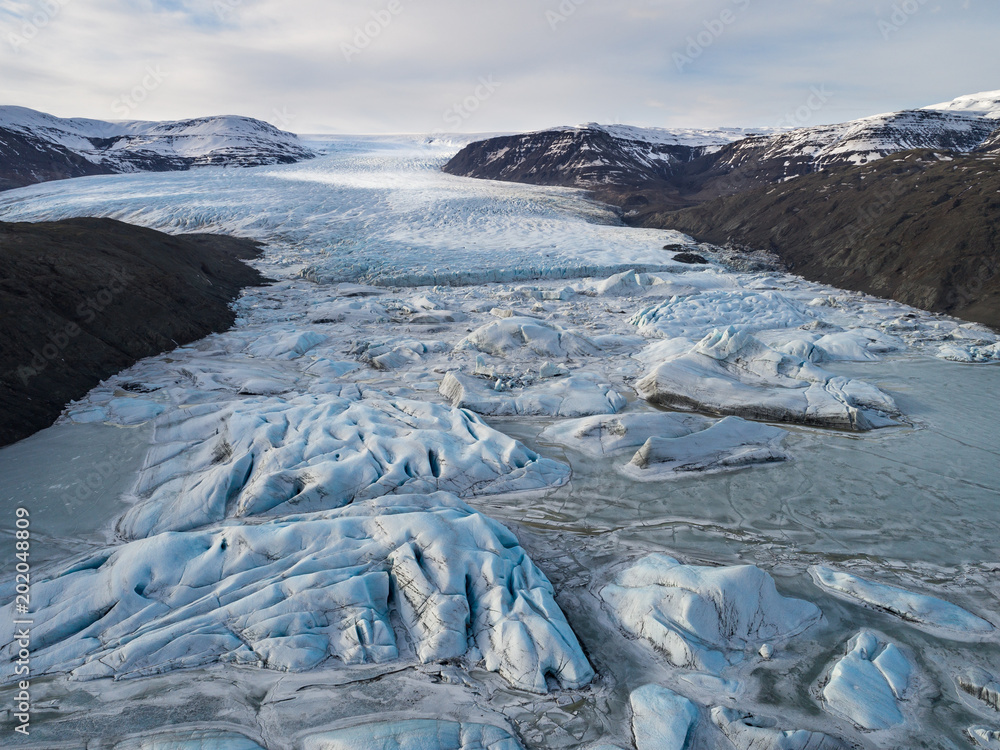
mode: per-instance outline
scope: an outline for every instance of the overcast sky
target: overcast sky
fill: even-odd
[[[1000,89],[1000,2],[993,0],[345,0],[0,0],[0,103],[22,105],[59,115],[114,119],[176,119],[215,114],[240,114],[258,117],[295,132],[519,131],[592,121],[670,127],[758,126],[825,123],[948,100],[962,94]]]

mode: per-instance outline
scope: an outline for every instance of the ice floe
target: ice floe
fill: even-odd
[[[565,421],[549,426],[539,434],[539,438],[544,441],[567,446],[594,457],[614,455],[641,447],[652,437],[679,438],[708,428],[715,420],[699,415],[653,411],[637,413],[624,413],[612,416],[595,416]]]
[[[568,689],[586,685],[594,675],[557,603],[549,580],[534,566],[510,531],[446,493],[383,498],[354,504],[338,510],[252,525],[232,525],[210,530],[163,534],[120,546],[76,564],[31,588],[37,626],[33,631],[32,668],[37,675],[68,672],[77,679],[135,677],[223,661],[293,671],[309,669],[334,658],[348,665],[417,659],[424,662],[463,657],[472,650],[485,666],[522,689],[545,693],[549,677]],[[0,651],[8,659],[17,643],[9,641]],[[404,632],[396,631],[389,613],[394,612]]]
[[[372,723],[308,736],[303,742],[302,750],[520,750],[520,745],[506,730],[490,725],[433,720],[412,719],[395,722]]]
[[[669,474],[697,471],[712,471],[784,460],[788,457],[780,448],[786,433],[781,429],[732,417],[716,420],[694,414],[646,412],[584,418],[550,426],[538,435],[541,440],[567,446],[592,456],[613,455],[638,448],[630,463],[622,465],[623,471],[637,479],[660,479]]]
[[[772,577],[755,566],[708,567],[682,564],[673,558],[653,553],[620,572],[614,582],[601,589],[601,596],[622,626],[631,633],[647,640],[677,666],[718,673],[729,664],[739,662],[758,652],[762,645],[786,641],[819,621],[822,616],[820,610],[810,602],[784,597],[777,592]]]
[[[996,711],[1000,711],[1000,679],[980,667],[970,667],[956,677],[956,681],[959,688],[967,694],[975,698]]]
[[[787,432],[773,426],[749,422],[738,417],[726,417],[703,430],[681,437],[650,437],[625,468],[626,473],[637,479],[652,480],[674,473],[716,471],[787,460],[788,456],[781,448]]]
[[[569,467],[539,456],[468,413],[437,404],[389,398],[348,399],[333,395],[307,395],[289,399],[263,398],[200,405],[168,412],[156,421],[153,442],[135,489],[136,501],[117,526],[125,538],[139,538],[164,531],[189,529],[233,517],[282,512],[301,512],[339,507],[357,500],[398,493],[422,493],[444,490],[467,496],[544,488],[566,482]]]
[[[682,290],[693,294],[697,290],[693,287],[688,287],[684,289],[665,281],[659,277],[651,274],[639,273],[631,269],[625,272],[613,275],[600,281],[587,285],[587,290],[599,296],[620,297],[640,296],[654,290],[666,296],[678,296]]]
[[[974,639],[995,633],[995,627],[987,621],[952,603],[933,597],[912,592],[901,588],[867,580],[848,573],[821,566],[812,566],[809,571],[816,584],[836,595],[893,615],[917,627],[943,637],[962,640]]]
[[[127,739],[114,745],[112,750],[265,750],[261,745],[241,735],[226,732],[207,730],[189,730]]]
[[[968,735],[976,746],[986,748],[989,750],[1000,750],[1000,730],[979,725],[970,727],[967,731]]]
[[[851,746],[840,740],[824,733],[804,730],[779,730],[775,720],[756,716],[746,712],[717,706],[711,710],[711,719],[733,746],[739,750],[849,750]]]
[[[941,346],[937,354],[938,358],[964,363],[986,363],[1000,360],[1000,343],[994,343],[986,345],[962,345],[953,343]]]
[[[558,378],[536,385],[508,390],[502,388],[503,382],[489,380],[455,371],[447,373],[440,387],[440,392],[455,407],[490,416],[550,416],[571,418],[601,414],[615,414],[627,405],[626,399],[609,384],[592,374],[584,373]],[[502,387],[497,391],[496,383]]]
[[[684,750],[688,747],[691,736],[699,717],[698,709],[691,701],[667,688],[656,685],[646,685],[631,692],[630,700],[633,716],[632,720],[633,732],[637,750]]]
[[[715,330],[686,352],[663,362],[636,385],[640,396],[658,405],[689,408],[765,421],[775,421],[854,430],[866,430],[895,423],[889,417],[899,413],[893,400],[877,388],[861,381],[833,375],[802,359],[781,353],[767,347],[754,337],[731,327],[724,330]]]
[[[599,347],[587,338],[553,324],[533,318],[511,317],[492,322],[471,333],[457,345],[456,349],[471,349],[496,356],[505,356],[513,352],[525,351],[531,355],[553,358],[592,356],[599,353]]]
[[[826,684],[822,689],[822,698],[828,709],[852,722],[860,728],[869,731],[884,730],[904,724],[905,719],[901,704],[907,697],[914,674],[913,665],[897,646],[869,631],[863,631],[849,642],[847,654],[838,660],[829,673]]]
[[[696,295],[678,296],[640,311],[632,317],[631,322],[646,332],[671,338],[699,336],[712,329],[734,326],[747,333],[770,329],[794,328],[815,319],[807,310],[778,292],[768,291],[723,290],[705,292]]]

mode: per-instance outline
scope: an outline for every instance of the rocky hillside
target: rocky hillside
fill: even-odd
[[[966,96],[930,107],[874,116],[846,123],[735,138],[704,138],[695,142],[646,135],[639,129],[620,131],[594,126],[491,139],[467,146],[444,167],[446,172],[474,177],[587,188],[599,199],[619,205],[628,224],[684,231],[702,240],[721,244],[731,242],[777,253],[793,270],[807,278],[894,299],[1000,327],[1000,290],[997,279],[1000,182],[997,169],[1000,152],[1000,91]]]
[[[862,165],[895,153],[920,148],[963,153],[995,147],[1000,113],[1000,91],[960,99],[929,108],[879,115],[845,123],[778,132],[720,131],[670,131],[592,125],[489,139],[468,145],[443,168],[447,173],[478,178],[595,189],[599,197],[607,199],[609,191],[633,190],[633,202],[642,205],[654,190],[655,202],[686,206],[840,165]]]
[[[0,223],[0,414],[0,445],[11,443],[53,423],[67,402],[81,397],[102,380],[137,361],[230,327],[235,319],[229,305],[243,287],[260,284],[264,279],[242,261],[259,255],[259,247],[255,242],[214,235],[169,235],[106,219],[74,219],[48,223]]]
[[[297,137],[258,120],[233,116],[213,117],[173,122],[108,122],[78,118],[64,119],[21,107],[0,106],[0,189],[8,189],[54,179],[121,172],[183,170],[207,165],[250,166],[295,162],[313,157],[314,153],[300,143]]]
[[[681,230],[702,240],[720,244],[730,242],[775,252],[793,272],[815,281],[895,299],[927,310],[943,312],[1000,328],[1000,156],[987,154],[952,157],[918,149],[860,167],[836,167],[770,187],[753,189],[678,211],[649,210],[634,216],[632,222],[643,226]]]

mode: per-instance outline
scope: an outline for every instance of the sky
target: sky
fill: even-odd
[[[1000,3],[993,0],[275,0],[0,0],[0,104],[17,104],[61,116],[157,120],[224,114],[250,115],[297,133],[508,132],[593,122],[663,127],[757,127],[822,124],[946,101],[964,94],[1000,89]]]

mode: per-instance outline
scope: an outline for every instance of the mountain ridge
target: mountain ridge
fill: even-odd
[[[174,121],[106,121],[83,118],[61,118],[24,107],[0,105],[0,191],[55,179],[143,171],[175,171],[200,166],[256,166],[295,162],[314,157],[315,153],[300,142],[297,136],[262,121],[235,115],[214,116]]]

